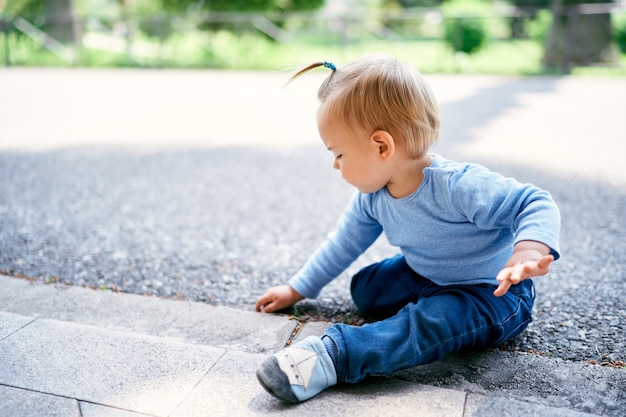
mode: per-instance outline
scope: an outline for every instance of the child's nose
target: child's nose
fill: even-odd
[[[341,169],[340,168],[339,162],[338,160],[334,160],[333,164],[333,168],[337,170]]]

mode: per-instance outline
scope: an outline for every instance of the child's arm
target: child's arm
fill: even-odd
[[[550,255],[550,248],[546,245],[542,243],[534,241],[520,241],[515,245],[513,254],[504,267],[496,277],[500,284],[494,292],[494,295],[499,297],[505,294],[512,285],[516,285],[523,280],[530,278],[547,274],[550,266],[554,259],[554,255]]]
[[[259,312],[271,313],[277,311],[287,308],[305,298],[289,285],[270,287],[263,296],[259,297],[256,303],[255,309]]]
[[[327,240],[321,244],[300,270],[288,281],[288,285],[282,285],[269,288],[257,301],[255,307],[256,311],[272,313],[286,308],[305,298],[312,299],[316,298],[324,286],[340,274],[366,250],[378,237],[382,231],[382,226],[370,214],[369,210],[371,194],[363,195],[359,193],[355,193],[346,210],[338,221],[336,230],[328,235]]]

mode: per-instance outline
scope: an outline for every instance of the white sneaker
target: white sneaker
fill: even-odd
[[[310,399],[325,389],[337,383],[337,375],[332,360],[320,338],[316,336],[309,336],[303,340],[269,357],[263,361],[257,370],[257,378],[266,391],[280,400],[287,403],[296,403]]]

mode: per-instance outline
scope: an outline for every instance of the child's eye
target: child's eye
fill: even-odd
[[[342,158],[342,154],[340,154],[336,156],[335,159],[338,160]]]

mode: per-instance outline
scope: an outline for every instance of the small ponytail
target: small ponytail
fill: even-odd
[[[316,62],[309,65],[301,69],[293,75],[290,79],[288,83],[294,80],[304,74],[314,69],[322,66],[328,68],[333,72],[337,69],[336,65],[330,61],[323,61],[319,62]]]

